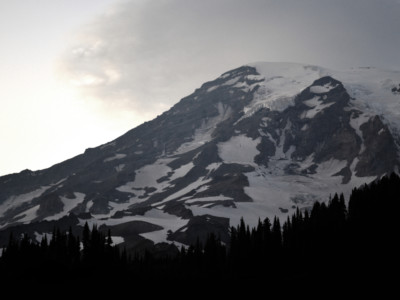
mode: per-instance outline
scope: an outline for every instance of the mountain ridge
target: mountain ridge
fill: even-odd
[[[29,227],[30,224],[57,220],[72,214],[78,217],[72,221],[74,226],[82,226],[84,222],[95,223],[110,228],[137,221],[147,223],[150,230],[136,235],[154,243],[169,242],[188,244],[198,235],[214,229],[226,237],[229,225],[237,225],[243,216],[252,227],[260,218],[277,216],[283,218],[294,209],[308,209],[316,200],[327,201],[330,193],[342,190],[347,196],[352,188],[371,181],[389,172],[398,170],[399,160],[398,116],[395,109],[400,101],[399,95],[393,89],[400,81],[400,73],[367,69],[359,69],[348,72],[338,72],[315,66],[285,63],[259,63],[231,70],[212,81],[207,82],[158,117],[131,130],[115,140],[97,147],[88,149],[82,154],[44,170],[34,172],[28,171],[0,177],[0,231],[20,225]],[[125,244],[131,237],[124,236]]]

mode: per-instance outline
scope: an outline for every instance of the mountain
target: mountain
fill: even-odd
[[[392,171],[398,171],[400,136],[400,72],[364,68],[336,71],[316,66],[288,63],[254,63],[226,72],[216,79],[206,83],[158,117],[135,128],[113,141],[95,148],[90,148],[80,155],[44,170],[36,171],[28,170],[0,177],[0,246],[6,244],[10,231],[18,234],[26,232],[36,239],[51,233],[55,226],[64,229],[70,227],[79,232],[85,223],[97,224],[101,230],[112,229],[114,243],[120,243],[129,249],[156,246],[161,251],[168,251],[170,242],[176,245],[195,243],[197,237],[204,239],[210,231],[217,232],[223,241],[228,241],[228,226],[237,226],[242,216],[251,227],[261,218],[277,216],[283,220],[297,209],[308,209],[317,201],[329,201],[329,196],[338,191],[348,195],[354,187],[370,182]]]

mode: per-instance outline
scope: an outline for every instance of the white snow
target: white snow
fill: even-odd
[[[10,197],[0,205],[0,214],[4,214],[7,210],[18,207],[25,203],[29,202],[33,199],[40,196],[47,190],[52,186],[44,186],[31,192]]]
[[[49,241],[52,239],[52,235],[54,234],[50,233],[41,233],[41,234],[35,231],[34,233],[35,237],[35,240],[39,243],[41,242],[44,236],[46,236],[48,242]]]
[[[222,195],[218,195],[220,196],[214,196],[198,198],[194,198],[185,201],[185,205],[186,203],[188,204],[200,202],[211,202],[229,200],[233,200],[233,198],[224,196]]]
[[[125,158],[127,156],[126,154],[118,153],[113,156],[105,159],[104,160],[103,162],[108,162],[119,159]]]
[[[87,202],[86,207],[86,212],[89,212],[94,203],[93,200],[91,200]]]
[[[347,166],[347,161],[340,161],[335,159],[331,159],[328,161],[326,161],[319,164],[317,169],[317,173],[326,175],[330,177],[335,174],[339,172],[342,169]]]
[[[320,98],[319,96],[316,96],[308,100],[305,100],[303,103],[309,107],[313,108],[314,107],[320,105],[321,102],[320,101],[319,102]]]
[[[218,144],[218,153],[220,157],[224,162],[231,163],[237,163],[254,164],[254,157],[260,152],[256,148],[260,142],[262,138],[253,139],[248,137],[244,135],[239,135],[231,138],[229,141]]]
[[[314,86],[310,87],[310,92],[316,94],[322,94],[327,93],[331,90],[337,87],[337,85],[334,86],[330,83],[329,83],[322,86]]]
[[[214,171],[219,168],[222,164],[223,163],[211,163],[211,164],[206,167],[206,168],[209,172],[210,173]]]
[[[260,86],[254,96],[253,100],[244,110],[245,115],[241,118],[249,117],[258,110],[265,107],[272,110],[281,111],[294,104],[294,97],[300,93],[304,89],[312,84],[317,79],[321,77],[322,69],[318,67],[292,63],[268,63],[261,62],[248,65],[254,67],[255,67],[258,73],[266,79],[262,82],[256,84]]]
[[[247,93],[247,92],[252,91],[257,85],[258,87],[258,83],[254,83],[250,85],[245,82],[237,82],[236,84],[231,87],[236,88],[243,90],[241,91],[243,91]]]
[[[314,118],[315,116],[326,108],[329,107],[334,104],[334,102],[324,103],[321,101],[319,96],[316,96],[312,98],[312,99],[302,102],[312,109],[306,111],[302,118]]]
[[[136,171],[135,180],[116,188],[118,191],[133,194],[136,196],[131,197],[128,202],[122,203],[117,203],[109,202],[113,209],[105,216],[110,216],[117,211],[127,209],[132,205],[146,201],[153,193],[162,191],[171,185],[171,181],[172,181],[185,176],[195,165],[191,162],[174,170],[167,165],[175,159],[171,158],[161,158],[154,163],[143,167]],[[145,187],[150,187],[155,188],[154,192],[148,194],[148,197],[142,197],[145,193]],[[170,200],[171,196],[161,202],[155,203],[152,206],[156,206]],[[162,176],[167,178],[161,182],[157,182]],[[188,187],[176,193],[177,194],[184,192]]]
[[[119,236],[111,236],[112,244],[110,245],[114,246],[122,243],[125,241],[123,237]]]
[[[238,76],[236,77],[226,81],[223,85],[225,86],[232,85],[236,84],[239,80],[240,78],[240,76]]]
[[[163,229],[156,231],[147,233],[139,234],[147,239],[149,239],[156,243],[164,242],[171,243],[173,242],[167,240],[168,231],[170,230],[174,232],[180,228],[186,226],[189,220],[178,217],[164,212],[156,208],[153,208],[145,213],[143,216],[139,215],[131,216],[126,216],[122,218],[114,219],[115,218],[103,219],[99,218],[99,219],[94,218],[89,220],[80,220],[79,225],[83,226],[87,221],[89,226],[93,226],[95,223],[99,226],[103,224],[110,226],[116,225],[132,221],[142,221],[161,226]],[[174,242],[176,244],[180,243]]]
[[[211,178],[207,179],[206,179],[203,177],[202,177],[188,185],[184,188],[169,196],[167,198],[160,202],[153,204],[154,205],[158,205],[169,201],[173,199],[176,199],[184,195],[193,190],[199,191],[198,189],[202,186],[206,185],[207,183],[211,181]]]
[[[185,165],[182,165],[182,166],[175,170],[174,169],[174,173],[169,179],[169,181],[173,181],[174,180],[185,176],[194,166],[195,165],[191,162]]]
[[[272,110],[276,110],[281,111],[293,104],[293,98],[316,80],[324,76],[330,76],[342,82],[345,88],[352,98],[356,99],[351,101],[355,107],[375,115],[383,115],[394,134],[400,135],[400,95],[392,93],[391,89],[400,83],[400,71],[382,70],[371,68],[354,68],[340,71],[314,66],[294,63],[268,62],[258,62],[248,65],[256,68],[257,72],[265,78],[264,82],[260,83],[261,87],[257,91],[252,102],[244,109],[246,118],[262,107],[266,107]],[[324,92],[335,87],[331,85],[311,88],[316,92]]]
[[[309,127],[306,123],[305,125],[303,125],[301,129],[302,131],[306,131]]]
[[[346,71],[331,71],[334,77],[342,82],[352,98],[356,98],[353,101],[353,105],[363,111],[375,115],[383,115],[385,120],[397,136],[400,126],[400,99],[399,95],[393,94],[391,88],[400,83],[400,72],[382,70],[371,68],[359,68]]]
[[[284,222],[289,214],[294,212],[297,207],[302,208],[310,208],[316,200],[325,202],[329,200],[329,195],[338,192],[343,192],[346,198],[349,196],[353,187],[369,182],[375,179],[374,177],[368,177],[360,178],[353,175],[350,183],[343,185],[341,176],[331,176],[341,170],[348,163],[345,161],[337,161],[333,160],[319,165],[316,176],[290,175],[284,174],[283,170],[284,166],[291,162],[290,160],[271,160],[269,168],[259,167],[253,172],[245,173],[249,181],[249,186],[245,187],[245,191],[253,200],[253,202],[235,202],[236,208],[218,205],[211,208],[207,207],[202,204],[193,204],[194,200],[187,200],[188,204],[186,207],[191,210],[195,216],[200,215],[211,215],[221,217],[229,218],[231,227],[238,225],[241,217],[245,218],[247,224],[251,226],[256,226],[259,218],[263,219],[267,216],[271,221],[276,215]],[[304,162],[304,168],[307,163],[312,163],[312,158]],[[281,209],[288,210],[288,213],[281,212]],[[296,203],[292,200],[300,199],[300,202]]]
[[[52,216],[43,219],[49,221],[53,220],[57,220],[65,216],[67,216],[70,211],[76,207],[76,206],[84,201],[85,195],[84,193],[74,192],[75,199],[70,199],[66,197],[61,197],[60,201],[64,204],[63,211]]]
[[[360,126],[368,121],[371,117],[372,116],[367,113],[362,113],[357,117],[355,117],[354,113],[353,113],[350,119],[350,126],[355,130],[357,134],[360,138],[362,142],[360,152],[359,154],[363,153],[365,149],[365,147],[363,135],[361,129],[360,131]]]
[[[230,72],[227,72],[223,74],[218,78],[224,79],[230,76],[231,76]]]
[[[21,213],[14,217],[15,220],[16,218],[18,222],[23,222],[21,223],[27,224],[29,223],[37,217],[37,212],[40,207],[40,205],[37,205]],[[23,218],[19,219],[17,219],[21,217]]]
[[[118,191],[124,192],[137,193],[131,189],[142,189],[146,187],[153,187],[159,190],[161,190],[168,185],[164,182],[162,183],[158,183],[157,180],[163,177],[168,175],[172,170],[167,164],[173,160],[168,158],[166,159],[159,159],[154,164],[146,165],[135,172],[136,174],[134,182],[129,182],[123,186],[117,188]]]
[[[19,195],[11,196],[5,201],[0,205],[0,216],[7,212],[7,211],[12,210],[19,207],[23,204],[27,203],[29,204],[35,198],[39,197],[44,193],[50,188],[56,186],[57,188],[62,186],[62,181],[63,183],[66,179],[65,177],[57,182],[53,183],[48,186],[43,186],[31,192]],[[28,223],[37,217],[36,213],[39,208],[39,205],[36,205],[19,214],[15,216],[16,222]],[[13,223],[13,222],[1,225],[0,228],[3,228]],[[21,217],[24,217],[18,220],[16,219]]]
[[[124,169],[125,165],[126,164],[119,164],[119,165],[115,167],[115,170],[118,172],[120,172]]]
[[[145,214],[146,218],[150,223],[158,225],[164,228],[162,230],[146,233],[140,234],[145,238],[149,239],[156,243],[164,242],[171,243],[171,242],[166,240],[167,236],[169,230],[173,232],[177,230],[182,227],[186,226],[189,220],[187,219],[183,219],[179,217],[166,213],[156,209],[152,209]]]
[[[123,185],[116,188],[116,190],[121,191],[119,192],[131,193],[135,193],[136,195],[136,191],[132,190],[134,189],[134,184],[135,182],[133,181],[129,181],[131,182],[128,182]]]
[[[208,87],[207,92],[211,92],[217,89],[219,86],[213,86],[209,88]]]

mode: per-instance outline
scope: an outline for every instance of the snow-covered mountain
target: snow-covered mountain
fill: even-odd
[[[0,177],[0,244],[5,244],[9,231],[26,232],[37,238],[51,231],[54,226],[64,228],[71,226],[78,231],[85,222],[111,229],[117,242],[125,243],[125,247],[143,247],[162,242],[188,245],[194,242],[197,236],[204,237],[210,231],[216,231],[224,241],[228,238],[228,226],[237,224],[242,216],[251,225],[255,225],[259,218],[279,216],[283,220],[297,208],[308,209],[316,200],[327,201],[331,193],[342,192],[347,196],[352,188],[371,181],[384,174],[397,170],[399,165],[400,91],[400,72],[378,70],[373,68],[360,68],[343,71],[335,71],[315,66],[289,63],[254,63],[226,72],[216,79],[206,83],[158,117],[135,128],[110,143],[86,150],[83,154],[44,170],[23,172]]]

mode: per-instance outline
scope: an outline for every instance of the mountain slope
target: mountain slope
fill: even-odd
[[[28,231],[33,235],[39,236],[51,230],[50,226],[62,222],[79,230],[85,222],[102,225],[123,237],[126,246],[133,247],[150,243],[171,242],[187,244],[194,242],[197,236],[205,237],[208,231],[216,231],[227,241],[228,225],[237,225],[242,215],[250,225],[254,226],[259,218],[278,216],[284,218],[296,208],[307,209],[317,200],[327,201],[330,194],[339,191],[349,194],[352,188],[375,179],[398,168],[400,113],[400,73],[370,69],[354,69],[342,73],[314,66],[285,63],[255,63],[225,73],[213,81],[208,82],[160,116],[135,128],[113,141],[96,148],[88,149],[83,154],[47,169],[35,172],[27,171],[0,177],[0,228],[0,244],[10,230]]]

